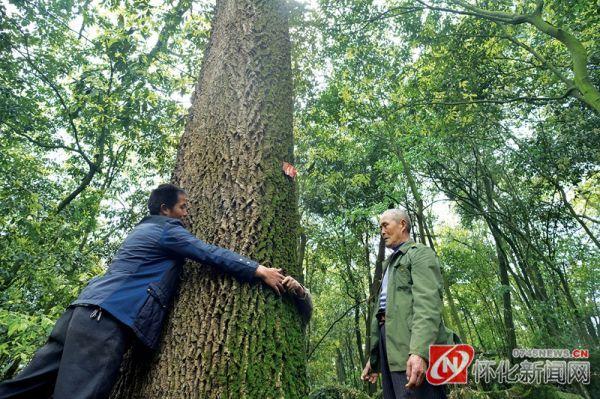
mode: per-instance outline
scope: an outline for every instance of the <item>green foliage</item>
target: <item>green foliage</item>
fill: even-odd
[[[451,399],[508,399],[512,398],[519,399],[577,399],[582,398],[580,395],[566,392],[563,392],[552,386],[544,385],[531,386],[517,385],[509,389],[494,391],[478,391],[467,388],[463,388],[453,389],[448,396]]]
[[[0,337],[2,337],[0,345],[0,357],[3,367],[0,371],[0,376],[7,376],[12,373],[11,368],[15,368],[21,363],[27,362],[37,348],[44,343],[46,337],[51,330],[53,324],[59,313],[55,312],[51,312],[47,314],[32,315],[8,311],[2,309],[0,312]]]
[[[54,320],[77,295],[90,278],[103,272],[123,236],[143,215],[149,188],[166,179],[172,168],[178,138],[182,131],[186,109],[182,101],[191,92],[209,29],[209,6],[203,3],[151,3],[108,2],[78,4],[65,0],[25,1],[0,4],[0,174],[0,198],[4,211],[0,216],[0,310],[2,314],[0,333],[0,367],[6,378],[15,371],[14,364],[22,367],[50,330],[48,320]]]

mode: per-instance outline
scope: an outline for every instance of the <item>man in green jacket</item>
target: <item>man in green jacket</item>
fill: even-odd
[[[397,209],[389,209],[380,216],[381,233],[385,241],[386,247],[395,250],[383,263],[384,273],[381,287],[373,309],[374,317],[371,326],[371,337],[370,358],[362,372],[362,379],[374,383],[379,373],[382,373],[383,399],[412,398],[446,398],[445,386],[432,386],[425,379],[429,355],[429,346],[433,344],[447,344],[452,335],[444,326],[442,318],[442,282],[439,262],[433,250],[422,244],[416,243],[410,238],[411,222],[407,212]]]

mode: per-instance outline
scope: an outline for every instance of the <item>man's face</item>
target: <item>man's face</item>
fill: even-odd
[[[399,222],[393,219],[391,215],[383,214],[380,218],[380,225],[382,237],[384,238],[386,247],[391,248],[396,247],[403,242],[404,234],[405,229],[406,231],[406,223],[403,219]]]
[[[173,218],[180,219],[184,218],[187,214],[187,196],[180,193],[178,197],[178,201],[172,208],[168,208],[163,204],[161,207],[161,215]]]

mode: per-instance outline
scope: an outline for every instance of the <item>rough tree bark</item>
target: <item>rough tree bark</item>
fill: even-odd
[[[190,206],[187,224],[191,231],[205,241],[228,248],[250,257],[267,266],[280,267],[298,278],[301,272],[297,258],[298,227],[297,196],[294,182],[282,172],[282,161],[293,162],[292,93],[290,46],[286,5],[280,0],[217,0],[211,36],[193,99],[188,122],[179,147],[173,181],[188,192]],[[161,345],[157,353],[142,366],[136,353],[128,358],[112,397],[123,398],[306,398],[306,359],[304,338],[300,318],[289,297],[279,298],[269,289],[258,284],[243,284],[206,266],[189,262],[184,269],[181,287],[166,324]]]

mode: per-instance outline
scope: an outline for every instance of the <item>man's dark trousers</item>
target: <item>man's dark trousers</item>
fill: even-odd
[[[76,306],[68,308],[55,325],[46,344],[38,350],[27,367],[13,379],[0,384],[0,399],[17,398],[40,399],[44,398],[63,399],[99,399],[108,397],[115,382],[123,356],[131,341],[133,335],[128,329],[106,312],[102,312],[98,320],[98,307]]]
[[[421,385],[415,389],[409,389],[404,386],[407,384],[407,377],[405,372],[391,372],[389,368],[386,352],[385,331],[385,324],[380,325],[379,354],[381,365],[381,369],[383,392],[383,399],[402,399],[407,398],[430,399],[446,399],[445,386],[432,386],[425,378]]]

